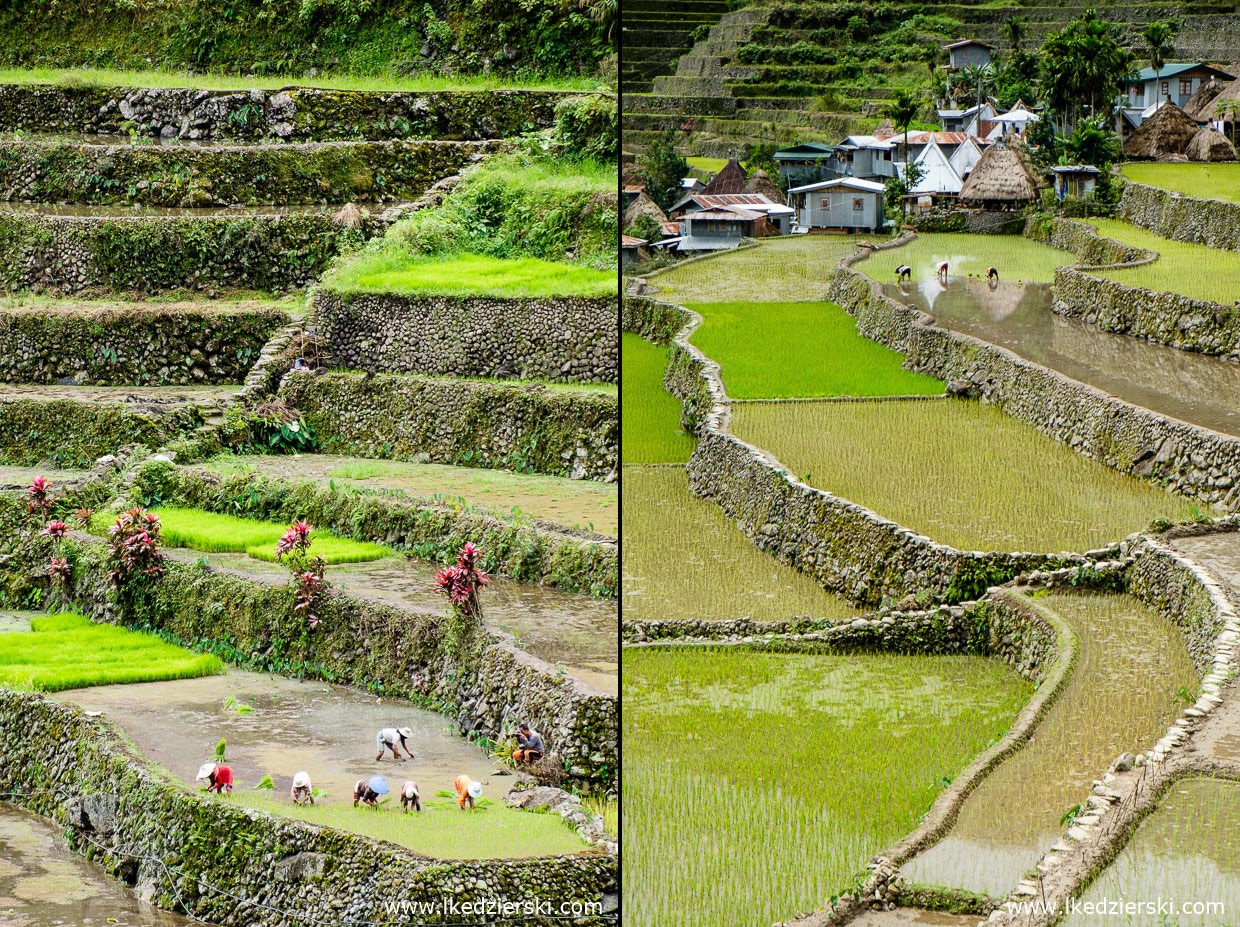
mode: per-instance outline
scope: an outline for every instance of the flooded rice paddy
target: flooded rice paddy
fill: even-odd
[[[856,617],[862,613],[842,599],[823,590],[811,576],[799,572],[757,549],[716,505],[691,495],[685,470],[679,466],[628,466],[624,467],[623,556],[623,604],[625,620],[632,622],[655,620],[725,620],[743,618],[759,620],[785,620],[798,616],[844,619]]]
[[[518,647],[554,665],[562,666],[567,674],[608,694],[617,692],[617,603],[494,576],[482,596],[484,622],[488,627],[514,635]],[[438,565],[401,557],[387,557],[380,560],[328,566],[325,577],[337,589],[361,598],[394,606],[442,614],[446,603],[434,580]],[[182,563],[194,563],[205,557],[209,565],[229,570],[257,581],[282,585],[288,583],[288,570],[280,564],[257,560],[243,553],[209,553],[183,548],[169,548],[166,554]]]
[[[1161,517],[1174,522],[1192,519],[1195,509],[1189,502],[1082,456],[996,409],[970,400],[891,402],[813,402],[742,404],[733,409],[732,430],[738,437],[771,453],[806,483],[865,506],[891,520],[958,549],[1053,552],[1090,549],[1121,538]]]
[[[793,656],[717,650],[627,650],[623,734],[625,747],[626,921],[633,924],[677,924],[686,927],[763,927],[816,907],[841,890],[865,861],[913,828],[947,782],[1008,727],[1033,688],[1005,666],[987,658],[868,655]]]
[[[1051,311],[1053,296],[1050,284],[1003,281],[992,287],[980,278],[951,278],[946,285],[925,274],[910,284],[883,283],[884,292],[892,298],[930,313],[938,327],[965,334],[1008,349],[1022,357],[1145,408],[1231,435],[1240,435],[1240,365],[1221,359],[1105,331],[1078,319],[1061,316]]]
[[[970,275],[984,280],[990,267],[995,267],[1002,281],[1021,283],[1040,282],[1051,283],[1058,267],[1076,264],[1074,254],[1018,235],[951,233],[927,233],[900,247],[874,252],[854,267],[882,283],[895,282],[895,267],[907,263],[912,269],[912,286],[919,287],[929,284],[937,285],[937,268],[943,261],[948,262],[948,280],[968,279]]]
[[[961,915],[941,911],[906,908],[897,908],[890,911],[867,911],[849,922],[849,927],[976,927],[980,919],[977,915]]]
[[[250,471],[266,477],[311,481],[338,489],[395,492],[457,508],[477,508],[502,518],[523,517],[549,522],[563,527],[589,530],[611,537],[616,537],[618,512],[618,485],[595,481],[456,466],[358,458],[326,454],[297,455],[228,455],[215,458],[203,465],[206,469],[226,476]]]
[[[1240,922],[1240,792],[1240,783],[1205,779],[1191,779],[1174,783],[1154,812],[1142,822],[1119,855],[1086,890],[1080,899],[1081,904],[1120,901],[1162,901],[1169,907],[1118,918],[1113,922],[1140,927],[1233,927]],[[1077,911],[1063,920],[1064,927],[1080,927],[1101,922],[1097,915]],[[1214,908],[1188,908],[1184,905],[1222,905]]]
[[[46,820],[0,802],[0,924],[4,927],[178,927],[190,924],[189,920],[169,914],[142,902],[121,884],[111,879],[98,867],[68,850],[56,828]]]
[[[331,814],[331,825],[394,840],[429,855],[489,858],[529,856],[535,844],[550,853],[575,852],[585,845],[555,816],[524,814],[502,806],[502,798],[514,781],[486,753],[459,735],[448,718],[399,699],[379,698],[351,688],[230,669],[226,675],[168,682],[106,686],[61,693],[54,697],[103,714],[122,729],[146,757],[165,768],[187,787],[197,788],[194,778],[200,765],[212,758],[218,740],[227,740],[227,760],[237,780],[232,802],[297,817],[289,797],[293,774],[305,769],[320,792],[318,814]],[[446,819],[414,821],[391,834],[375,833],[376,826],[400,827],[390,809],[352,813],[352,786],[360,778],[383,774],[395,793],[407,778],[418,782],[424,799],[433,800],[439,791],[451,791],[454,778],[464,772],[484,785],[484,795],[496,805],[488,809],[490,828],[484,819],[471,822],[473,841],[460,842],[472,832],[455,835],[438,833]],[[411,727],[413,759],[375,761],[375,733],[385,727]],[[255,789],[264,776],[272,776],[274,791]]]
[[[1167,620],[1128,595],[1054,594],[1038,597],[1035,601],[1061,616],[1076,635],[1079,656],[1067,686],[1051,706],[1025,746],[1001,763],[966,800],[948,836],[904,867],[903,874],[910,881],[961,888],[998,897],[1005,896],[1063,832],[1062,816],[1089,795],[1090,784],[1123,752],[1140,752],[1150,747],[1187,704],[1181,694],[1194,692],[1199,681],[1177,629]]]

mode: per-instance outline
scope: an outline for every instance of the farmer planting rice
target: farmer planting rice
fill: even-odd
[[[998,283],[999,279],[999,273],[996,267],[992,266],[988,270],[987,276],[988,282]]]
[[[196,777],[196,781],[207,781],[207,792],[221,793],[226,792],[231,793],[234,781],[233,772],[230,767],[212,762],[208,762],[201,766]]]
[[[948,274],[948,261],[943,261],[938,265],[937,274],[940,280],[946,281]]]
[[[514,762],[518,764],[529,764],[536,763],[542,757],[544,750],[544,744],[541,736],[538,732],[531,729],[528,723],[521,723],[518,728],[517,737],[518,748],[512,755]]]
[[[402,811],[407,813],[412,808],[416,813],[421,811],[420,793],[417,784],[412,781],[406,781],[401,788],[400,797],[402,807]]]
[[[464,811],[467,801],[471,809],[475,807],[475,802],[482,794],[482,784],[474,780],[467,774],[460,774],[454,782],[459,807]]]
[[[376,807],[381,797],[390,794],[390,789],[385,779],[380,776],[375,776],[367,779],[358,780],[355,786],[353,797],[353,806],[357,807],[359,802],[369,807]]]
[[[293,780],[291,794],[294,804],[299,805],[307,802],[311,805],[314,805],[314,800],[312,792],[312,784],[309,775],[304,771],[300,771],[295,774]]]
[[[907,264],[900,264],[895,271],[898,281],[911,280],[912,267]]]
[[[379,731],[376,736],[376,743],[378,750],[375,761],[381,761],[386,750],[390,749],[395,760],[403,760],[398,751],[398,746],[404,750],[409,759],[413,759],[414,755],[408,746],[408,742],[412,737],[412,730],[407,727],[397,729],[393,728],[385,728]]]

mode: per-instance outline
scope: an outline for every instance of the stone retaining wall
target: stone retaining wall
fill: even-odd
[[[283,291],[314,283],[332,257],[345,248],[354,247],[386,227],[380,220],[366,220],[360,228],[341,228],[327,214],[108,218],[29,214],[0,214],[0,290],[32,289],[57,293],[99,290],[156,292],[184,289],[211,291],[230,288]]]
[[[296,370],[285,376],[279,395],[300,412],[328,453],[486,467],[610,481],[616,478],[619,452],[618,397],[601,392],[475,380],[440,379],[391,374],[330,373],[319,376]]]
[[[308,325],[327,340],[334,365],[377,372],[469,377],[510,378],[607,383],[619,382],[616,297],[496,298],[343,293],[319,286],[315,293]]]
[[[184,912],[205,922],[273,927],[386,920],[388,902],[400,900],[433,904],[448,896],[462,903],[495,899],[602,902],[614,910],[618,871],[616,858],[593,846],[570,856],[513,860],[436,860],[372,839],[240,807],[189,792],[151,769],[111,725],[78,709],[35,694],[19,694],[0,688],[0,794],[5,800],[52,819],[64,829],[69,845],[164,909]],[[520,922],[548,925],[562,922],[537,916]],[[582,922],[597,925],[615,921],[601,916]]]
[[[877,282],[852,267],[862,254],[843,259],[830,287],[829,296],[855,318],[860,333],[907,355],[906,367],[956,384],[1077,451],[1121,471],[1152,480],[1184,494],[1233,509],[1240,506],[1240,493],[1234,480],[1240,475],[1240,440],[1141,408],[975,338],[939,329],[928,315],[906,306],[883,294]]]
[[[1034,216],[1026,223],[1024,232],[1026,237],[1075,254],[1081,266],[1108,267],[1120,265],[1135,266],[1156,260],[1159,255],[1155,252],[1123,244],[1115,240],[1100,236],[1096,230],[1085,221],[1047,216]]]
[[[616,542],[597,536],[574,533],[549,523],[505,521],[467,508],[450,507],[402,495],[333,490],[310,481],[270,479],[251,474],[223,477],[205,470],[185,470],[152,461],[137,471],[132,490],[136,497],[160,498],[164,503],[236,515],[238,503],[244,502],[247,517],[287,523],[300,518],[342,536],[417,552],[421,559],[444,562],[454,557],[463,543],[472,541],[483,551],[486,569],[520,581],[548,585],[569,592],[586,592],[602,598],[614,598],[620,593]]]
[[[1235,251],[1240,249],[1240,203],[1200,199],[1124,179],[1122,194],[1116,212],[1118,218],[1175,240],[1203,244],[1211,247]]]
[[[136,204],[167,207],[368,203],[413,199],[443,177],[455,175],[494,146],[482,142],[412,141],[214,146],[122,145],[11,141],[0,143],[0,200],[94,204]]]
[[[466,641],[452,638],[445,615],[388,606],[331,588],[315,602],[319,625],[311,630],[300,612],[294,611],[295,594],[289,585],[260,582],[230,571],[166,561],[167,571],[148,592],[120,600],[108,581],[109,567],[102,542],[81,535],[72,540],[74,571],[67,599],[94,619],[154,632],[184,646],[216,653],[229,662],[253,669],[332,680],[386,695],[412,699],[453,719],[463,735],[505,742],[518,721],[527,719],[546,736],[548,751],[561,757],[566,775],[588,789],[605,789],[613,785],[618,769],[618,713],[616,697],[591,688],[519,649],[511,637],[477,627]],[[0,587],[16,601],[25,601],[32,590],[45,587],[46,549],[18,536],[10,526],[4,539],[14,555],[0,575]],[[14,509],[25,512],[21,498],[9,495],[4,501],[11,521]]]
[[[950,603],[975,598],[988,588],[1030,569],[1051,568],[1083,561],[1081,555],[960,551],[938,543],[886,519],[864,507],[808,485],[762,449],[747,444],[729,433],[730,405],[716,365],[688,341],[701,319],[697,314],[683,309],[687,322],[673,343],[665,387],[684,402],[684,426],[700,436],[687,468],[690,488],[695,494],[718,504],[759,549],[814,577],[824,587],[860,605],[876,605],[921,592]],[[634,298],[631,318],[635,318],[642,304]]]
[[[132,128],[138,135],[191,139],[277,139],[311,141],[357,139],[437,138],[475,140],[512,137],[531,129],[552,127],[558,100],[581,93],[527,90],[435,91],[357,91],[291,87],[280,90],[219,91],[188,88],[150,88],[6,84],[0,87],[0,129],[45,132],[125,134]]]
[[[273,332],[289,321],[285,310],[272,306],[153,305],[140,307],[50,309],[35,305],[28,308],[0,309],[0,382],[49,384],[67,380],[80,384],[149,386],[236,383],[241,381]]]

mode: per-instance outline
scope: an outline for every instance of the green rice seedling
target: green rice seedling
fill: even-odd
[[[591,297],[615,297],[617,286],[616,274],[581,266],[530,258],[507,259],[467,253],[423,255],[413,255],[397,243],[389,241],[343,262],[327,273],[321,282],[331,289],[355,293],[389,293],[401,295],[480,296],[503,298],[576,296]]]
[[[222,801],[365,836],[399,845],[434,858],[471,859],[544,857],[581,852],[587,844],[556,815],[533,814],[512,809],[499,802],[485,800],[472,810],[462,811],[453,800],[425,801],[422,813],[402,814],[398,802],[390,802],[378,808],[353,807],[346,801],[297,806],[285,797],[249,790],[221,797]]]
[[[1051,282],[1058,267],[1071,265],[1077,262],[1073,254],[1018,235],[990,235],[955,233],[927,233],[900,247],[873,252],[869,258],[855,265],[856,269],[883,283],[896,281],[895,268],[906,263],[912,268],[914,282],[934,280],[940,262],[947,261],[949,266],[949,278],[984,277],[992,266],[998,270],[1001,280],[1012,282]]]
[[[1240,163],[1234,162],[1217,163],[1129,163],[1122,166],[1122,174],[1137,182],[1197,198],[1240,203]]]
[[[1194,503],[1084,457],[995,408],[972,401],[822,402],[743,404],[733,409],[732,429],[738,437],[767,450],[797,474],[810,475],[812,485],[869,508],[889,519],[957,549],[1050,552],[1090,549],[1125,536],[1161,518],[1173,522],[1192,520]]]
[[[227,739],[221,738],[217,743],[214,750],[213,759],[221,762],[226,760],[227,746]]]
[[[589,811],[602,817],[606,834],[616,836],[619,832],[619,802],[618,798],[599,795],[587,795],[582,798],[583,806]]]
[[[627,915],[633,924],[676,924],[685,927],[763,927],[816,907],[843,888],[868,859],[914,827],[941,791],[941,779],[957,776],[970,760],[1008,727],[1032,687],[1003,664],[987,658],[874,655],[802,656],[688,649],[624,651],[624,823]]]
[[[1171,786],[1154,812],[1145,818],[1117,858],[1093,881],[1080,898],[1082,909],[1071,913],[1062,923],[1068,927],[1085,927],[1103,922],[1097,913],[1087,913],[1084,904],[1099,905],[1105,899],[1174,900],[1176,919],[1168,920],[1164,912],[1143,911],[1123,920],[1134,927],[1215,927],[1236,923],[1235,912],[1240,911],[1240,844],[1235,837],[1240,831],[1240,783],[1203,778],[1178,781]],[[1183,903],[1202,904],[1201,908],[1184,910]]]
[[[837,271],[839,260],[853,252],[859,239],[852,236],[805,236],[760,239],[758,245],[679,265],[650,277],[650,282],[664,289],[667,298],[679,303],[734,301],[761,302],[821,301],[825,299],[831,276]]]
[[[322,557],[325,563],[330,564],[371,561],[381,559],[391,554],[391,550],[383,545],[371,542],[359,542],[316,531],[312,536],[311,555],[317,557]],[[253,558],[270,562],[276,562],[274,544],[253,545],[246,548],[246,553]]]
[[[1196,674],[1178,629],[1169,620],[1128,595],[1052,594],[1036,598],[1037,604],[1060,615],[1072,630],[1079,653],[1071,678],[1039,724],[1030,743],[1001,763],[968,798],[947,838],[906,866],[905,875],[913,881],[944,885],[1001,896],[1060,838],[1065,810],[1087,797],[1091,785],[1120,753],[1148,750],[1184,708],[1175,698],[1179,686],[1196,684]]]
[[[215,655],[194,653],[153,636],[110,625],[92,623],[86,616],[74,612],[33,618],[30,631],[0,633],[0,684],[21,691],[55,692],[92,686],[189,678],[223,673],[223,662]]]
[[[1102,235],[1132,246],[1156,251],[1160,257],[1153,263],[1133,268],[1119,268],[1095,271],[1096,275],[1128,285],[1231,305],[1240,299],[1236,281],[1240,276],[1240,252],[1221,250],[1202,245],[1165,238],[1143,228],[1117,220],[1090,218],[1089,222]]]
[[[636,334],[624,333],[622,337],[622,379],[625,386],[621,398],[622,456],[626,463],[663,463],[688,461],[696,440],[680,427],[681,402],[664,390],[662,383],[667,364],[668,349],[648,342]]]
[[[942,393],[943,383],[932,377],[903,369],[904,356],[857,333],[855,321],[838,304],[802,302],[784,303],[747,302],[694,304],[689,307],[702,314],[703,324],[694,332],[691,341],[720,365],[727,395],[736,399],[853,396],[877,396]]]
[[[257,790],[270,790],[274,791],[275,786],[271,775],[266,773],[255,787]]]
[[[691,495],[684,470],[674,467],[645,467],[629,465],[624,468],[623,540],[623,607],[626,620],[637,621],[667,619],[716,620],[747,618],[758,620],[784,620],[799,616],[840,619],[857,617],[861,612],[842,599],[823,590],[813,578],[786,565],[756,548],[716,505]]]

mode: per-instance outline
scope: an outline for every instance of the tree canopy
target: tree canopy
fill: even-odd
[[[1119,85],[1134,72],[1135,54],[1121,44],[1123,33],[1121,25],[1104,20],[1091,7],[1078,19],[1063,29],[1050,32],[1042,46],[1040,55],[1039,90],[1042,98],[1065,131],[1071,133],[1083,115],[1097,116],[1109,114]]]

